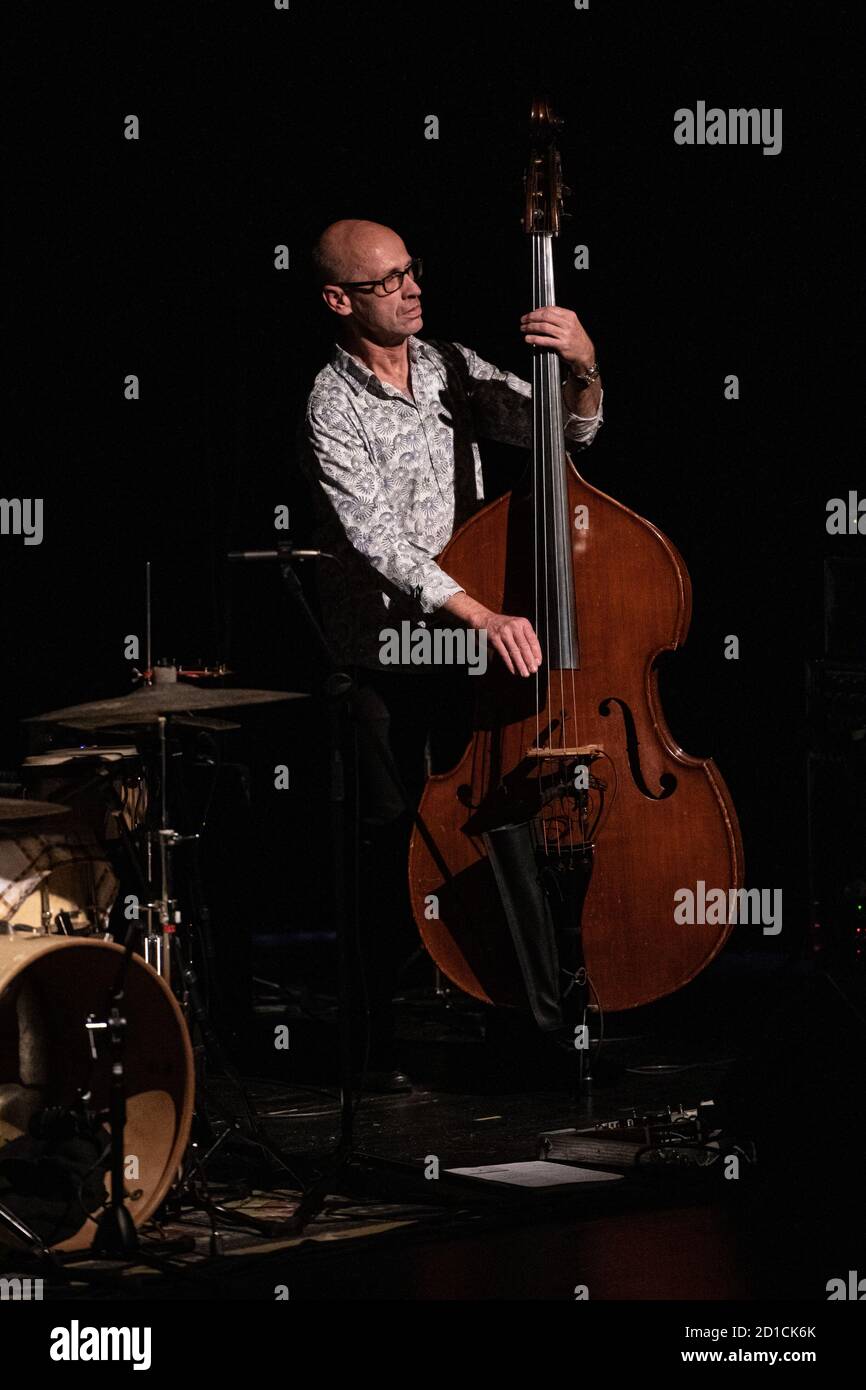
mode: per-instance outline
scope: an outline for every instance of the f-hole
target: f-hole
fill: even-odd
[[[667,798],[672,795],[678,784],[678,778],[672,773],[664,772],[659,779],[659,784],[662,790],[656,794],[650,790],[644,777],[640,763],[639,745],[634,718],[628,704],[617,697],[608,697],[599,704],[599,714],[608,718],[611,712],[610,706],[614,704],[621,709],[626,735],[626,748],[629,765],[633,781],[640,793],[649,799],[659,801]]]

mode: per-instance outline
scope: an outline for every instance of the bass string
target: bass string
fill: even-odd
[[[554,592],[553,601],[555,628],[558,643],[561,649],[566,616],[562,607],[567,598],[563,593],[562,577],[563,573],[562,558],[564,543],[564,522],[558,465],[561,451],[557,437],[558,420],[554,392],[559,389],[557,361],[552,351],[545,349],[543,364],[544,386],[542,400],[542,408],[545,418],[545,470],[546,485],[550,490],[550,513],[553,534],[552,541],[554,572]],[[564,753],[568,740],[565,690],[565,673],[563,663],[566,659],[566,653],[560,649],[557,672],[559,688],[559,748]],[[565,756],[555,766],[555,780],[560,780],[565,768]],[[544,303],[553,303],[552,287],[547,286]],[[555,849],[562,850],[561,828],[557,833]]]
[[[544,645],[545,660],[549,670],[550,603],[548,557],[547,485],[546,475],[544,439],[544,396],[542,372],[543,353],[535,349],[532,360],[533,390],[533,462],[535,541],[534,561],[536,592],[536,631]],[[532,307],[539,308],[541,301],[541,236],[535,235],[531,237],[533,253],[532,266]],[[540,749],[541,705],[541,667],[536,673],[536,749]],[[544,582],[544,602],[545,616],[543,633],[539,625],[539,612],[540,566]],[[545,855],[548,851],[546,820],[542,806],[540,816]],[[537,772],[539,799],[543,792],[542,761],[537,754]],[[543,560],[539,553],[538,530],[541,526],[541,545]]]
[[[541,349],[535,353],[533,361],[533,456],[535,473],[536,631],[539,613],[538,588],[538,536],[539,518],[542,528],[545,595],[545,645],[549,653],[551,626],[551,604],[549,588],[550,526],[552,522],[556,577],[553,600],[555,627],[558,637],[562,635],[565,623],[571,629],[571,594],[564,592],[563,578],[570,570],[567,559],[571,536],[568,514],[566,460],[564,453],[558,358],[551,349]],[[537,233],[533,238],[533,308],[555,304],[552,250],[552,236]],[[568,735],[563,653],[559,653],[560,663],[558,668],[560,703],[559,750],[567,748]],[[573,641],[568,659],[574,744],[580,746],[576,721],[576,694]],[[540,675],[536,672],[536,747],[540,747]],[[569,833],[569,849],[574,855],[574,837]],[[547,848],[546,823],[543,819],[545,848]],[[540,476],[541,507],[537,506]],[[551,669],[550,687],[556,678]],[[569,605],[569,611],[563,612],[563,604]],[[550,494],[550,509],[548,513],[548,490]]]
[[[568,499],[568,461],[565,455],[565,446],[561,414],[562,406],[560,390],[557,386],[557,400],[560,417],[559,423],[560,449],[562,460],[564,505],[563,519],[565,530],[563,539],[566,555],[571,562],[566,564],[566,571],[572,577],[568,595],[570,628],[572,633],[572,654],[570,662],[571,707],[574,747],[579,748],[583,742],[582,730],[578,728],[578,707],[576,697],[576,670],[580,651],[578,639],[576,611],[577,591],[573,552],[574,526]],[[581,842],[585,841],[584,803],[581,816]],[[573,837],[570,833],[569,839],[572,858],[575,850]]]
[[[572,639],[569,644],[569,676],[571,688],[572,738],[575,749],[581,745],[576,722],[576,710],[575,665],[577,654],[573,622],[574,590],[564,584],[564,576],[572,574],[572,565],[568,563],[572,541],[572,528],[568,505],[567,476],[567,462],[565,456],[559,359],[550,351],[548,358],[551,375],[549,399],[553,415],[553,435],[556,451],[553,456],[561,476],[556,480],[560,491],[560,506],[557,513],[558,526],[557,545],[559,588],[559,601],[566,604],[568,626]],[[549,304],[556,304],[555,295],[552,254],[552,238],[547,238],[547,249],[549,264]],[[564,693],[562,697],[564,747],[568,744]],[[570,831],[571,819],[569,815],[569,847],[573,858],[574,852],[574,841]],[[566,814],[566,804],[563,796],[563,810]]]

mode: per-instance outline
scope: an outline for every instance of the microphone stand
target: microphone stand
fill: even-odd
[[[354,1111],[352,1092],[353,1060],[351,1014],[351,960],[346,881],[345,810],[345,772],[341,742],[341,729],[345,716],[353,716],[356,686],[350,675],[340,670],[322,629],[309,606],[299,579],[292,565],[293,556],[299,554],[288,543],[278,548],[280,574],[291,604],[297,608],[312,637],[327,674],[321,684],[327,710],[330,826],[333,870],[333,902],[337,943],[337,980],[339,1015],[340,1140],[334,1157],[338,1168],[352,1151]],[[315,1214],[312,1205],[312,1188],[301,1204],[310,1208],[299,1229]]]
[[[4,1229],[18,1242],[24,1247],[21,1259],[35,1259],[37,1269],[42,1269],[66,1282],[66,1277],[58,1258],[46,1244],[43,1238],[27,1224],[14,1212],[0,1202],[0,1229]]]
[[[52,1260],[51,1252],[45,1244],[41,1236],[30,1227],[18,1216],[5,1205],[0,1202],[0,1228],[4,1228],[11,1234],[42,1259]]]
[[[347,898],[345,824],[345,770],[342,749],[341,730],[346,717],[354,726],[357,688],[350,674],[341,670],[323,631],[309,605],[291,561],[296,558],[325,557],[340,565],[339,559],[328,552],[295,550],[289,541],[280,543],[275,551],[231,552],[227,558],[242,560],[276,560],[290,607],[296,609],[309,633],[326,674],[321,683],[321,692],[327,708],[330,828],[332,848],[333,903],[337,944],[337,971],[339,1046],[340,1137],[327,1170],[303,1192],[300,1204],[287,1225],[299,1233],[318,1214],[337,1174],[346,1168],[355,1154],[354,1143],[353,1062],[351,940]]]

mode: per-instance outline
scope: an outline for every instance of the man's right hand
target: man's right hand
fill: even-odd
[[[462,591],[448,599],[443,606],[445,610],[453,614],[477,630],[485,630],[489,642],[498,653],[510,673],[528,677],[538,670],[542,662],[542,651],[533,627],[529,620],[525,618],[493,612]]]
[[[490,642],[501,657],[509,671],[525,677],[534,674],[543,662],[541,648],[532,625],[527,618],[491,613],[484,625]]]

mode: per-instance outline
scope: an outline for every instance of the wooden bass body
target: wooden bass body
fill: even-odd
[[[446,976],[467,993],[489,1003],[520,1006],[526,995],[484,839],[485,833],[512,822],[541,801],[541,787],[583,752],[605,806],[592,841],[592,870],[582,910],[583,956],[593,992],[604,1011],[628,1009],[671,994],[696,976],[720,951],[732,927],[727,923],[676,923],[677,891],[705,886],[728,894],[743,882],[743,853],[736,812],[716,764],[684,753],[668,728],[660,705],[654,664],[660,653],[677,649],[686,638],[691,612],[691,585],[685,566],[674,546],[651,523],[587,483],[567,460],[568,517],[585,523],[570,526],[579,668],[560,672],[543,666],[537,679],[510,675],[490,648],[486,673],[469,681],[478,687],[474,734],[462,760],[450,773],[428,779],[410,849],[409,878],[414,914],[426,948]],[[512,492],[464,523],[439,558],[442,568],[492,611],[531,616],[536,605],[533,500]],[[553,804],[545,834],[561,835]]]

